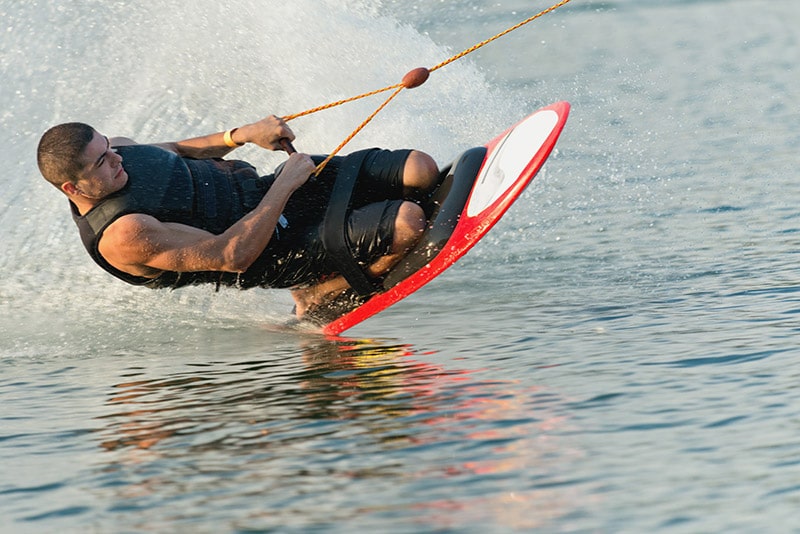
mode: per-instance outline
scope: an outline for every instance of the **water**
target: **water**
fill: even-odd
[[[435,73],[423,87],[403,93],[351,146],[420,146],[443,163],[542,105],[568,99],[574,107],[566,129],[544,171],[499,225],[455,267],[413,296],[336,340],[275,329],[291,307],[287,294],[189,289],[163,294],[125,287],[94,267],[83,252],[61,196],[38,176],[33,157],[39,134],[54,122],[84,119],[103,131],[144,141],[174,139],[222,129],[271,113],[286,114],[396,82],[408,69],[440,61],[550,5],[539,1],[362,2],[357,0],[274,2],[115,2],[1,2],[0,149],[4,166],[0,245],[0,530],[7,532],[317,531],[800,532],[800,451],[796,362],[800,293],[796,268],[800,216],[795,199],[800,123],[797,67],[800,9],[794,0],[619,1],[573,3]],[[329,151],[378,104],[370,99],[295,121],[300,150]],[[281,158],[246,148],[240,154],[267,169]]]

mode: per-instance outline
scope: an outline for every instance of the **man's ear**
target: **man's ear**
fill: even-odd
[[[75,184],[69,181],[66,181],[61,186],[61,190],[65,193],[70,196],[76,196],[79,192]]]

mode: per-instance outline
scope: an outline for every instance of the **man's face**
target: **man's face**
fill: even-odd
[[[77,183],[75,184],[81,195],[93,199],[101,199],[122,189],[128,181],[128,176],[122,165],[122,158],[110,146],[108,138],[95,131],[93,138],[84,151],[82,157],[84,165]]]

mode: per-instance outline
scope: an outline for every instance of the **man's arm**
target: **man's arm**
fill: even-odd
[[[236,147],[248,143],[252,143],[266,149],[275,150],[281,150],[280,139],[295,140],[295,135],[283,120],[273,115],[260,120],[231,130],[230,139],[236,146],[232,147],[225,143],[225,132],[221,132],[174,142],[156,143],[155,145],[175,153],[182,157],[201,159],[223,157]],[[115,137],[110,140],[111,146],[122,146],[136,144],[132,139],[121,137]]]
[[[163,223],[150,216],[141,214],[130,214],[119,218],[106,229],[99,243],[100,254],[115,267],[123,271],[137,276],[154,277],[163,271],[189,272],[208,271],[243,272],[254,262],[268,244],[283,209],[292,193],[304,183],[313,171],[314,165],[310,157],[303,154],[295,154],[290,157],[281,173],[257,207],[221,234],[217,235],[192,227],[175,223]]]

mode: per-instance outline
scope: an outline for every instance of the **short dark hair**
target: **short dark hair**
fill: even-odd
[[[49,182],[60,189],[65,182],[76,182],[84,165],[81,157],[84,151],[94,137],[95,129],[88,125],[78,122],[71,122],[55,126],[46,131],[40,140],[37,151],[37,163],[42,176]]]

